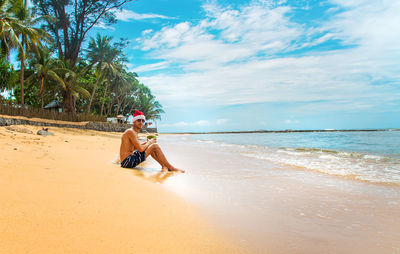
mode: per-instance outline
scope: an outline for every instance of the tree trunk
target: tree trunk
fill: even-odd
[[[97,79],[91,95],[87,109],[87,114],[90,114],[90,110],[92,103],[95,93],[95,91],[97,87],[100,83],[103,76],[102,75],[98,73],[98,75],[97,73],[98,78]],[[102,63],[99,63],[101,68]],[[98,68],[98,72],[100,71],[100,68]]]
[[[109,104],[108,107],[108,114],[106,115],[111,116],[112,114],[112,107],[114,100],[115,97],[112,97],[112,99]]]
[[[54,28],[55,36],[56,34],[57,44],[59,56],[59,59],[63,59],[64,57],[64,56],[61,43],[60,40],[59,33],[57,28]],[[56,20],[58,19],[57,14],[56,12]]]
[[[135,106],[135,103],[132,103],[132,107],[131,107],[129,112],[128,115],[131,115],[133,110]]]
[[[91,113],[90,112],[91,107],[92,103],[95,93],[95,91],[97,87],[100,82],[100,77],[96,82],[91,95],[87,109],[87,114]]]
[[[122,102],[122,99],[121,102],[117,96],[117,109],[115,113],[116,117],[119,113],[119,110],[121,106]]]
[[[126,96],[122,101],[121,106],[121,111],[122,113],[121,114],[125,115],[123,114],[126,107],[125,102],[127,98]]]
[[[68,110],[68,111],[73,117],[75,114],[75,112],[73,99],[73,95],[71,91],[67,90],[66,92],[65,90],[64,104]]]
[[[21,95],[21,100],[22,110],[23,112],[25,108],[24,105],[24,59],[22,59],[21,62],[20,79]]]
[[[69,98],[70,96],[69,101],[70,112],[71,112],[74,117],[76,113],[76,111],[75,113],[74,102],[73,94],[71,93],[69,93]]]
[[[124,97],[120,102],[118,99],[118,106],[116,111],[116,115],[119,115],[120,113],[121,107],[123,109],[122,105],[123,105],[127,97]],[[123,114],[123,110],[121,113],[122,114]]]
[[[101,111],[101,114],[99,115],[103,116],[103,111],[105,99],[106,93],[108,89],[108,82],[107,82],[104,93],[103,98],[101,109],[100,113]]]
[[[44,77],[41,77],[41,85],[40,89],[41,99],[41,107],[43,110],[44,105],[43,94]]]

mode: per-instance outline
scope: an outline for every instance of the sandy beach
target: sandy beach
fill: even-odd
[[[0,164],[0,253],[180,253],[245,253],[244,249],[237,246],[210,223],[196,207],[163,186],[136,176],[131,170],[121,168],[113,162],[118,156],[121,133],[106,133],[74,129],[49,127],[54,136],[40,136],[35,134],[41,127],[29,126],[18,126],[31,130],[33,135],[9,130],[0,126],[0,145],[1,149]]]

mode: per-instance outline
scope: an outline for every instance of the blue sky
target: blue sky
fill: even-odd
[[[400,1],[382,0],[271,1],[217,0],[213,1],[193,0],[138,0],[124,6],[123,10],[116,13],[119,22],[111,27],[101,24],[90,32],[92,37],[97,33],[112,36],[117,39],[121,37],[129,39],[131,43],[126,52],[129,59],[128,69],[138,73],[140,81],[150,87],[166,111],[157,125],[161,132],[202,131],[229,131],[267,129],[315,129],[400,128],[400,20]]]

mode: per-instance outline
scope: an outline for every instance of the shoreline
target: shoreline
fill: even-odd
[[[0,127],[0,145],[2,149],[2,156],[0,160],[0,189],[2,204],[0,212],[0,253],[11,253],[160,253],[248,253],[244,249],[234,243],[228,238],[202,214],[194,204],[183,199],[163,186],[149,182],[133,174],[132,170],[122,168],[112,163],[119,151],[120,133],[100,132],[96,131],[54,127],[49,129],[55,136],[41,136],[13,131]],[[25,125],[23,127],[35,133],[41,127]]]
[[[230,131],[208,132],[159,132],[159,134],[243,134],[250,133],[248,134],[257,133],[300,133],[321,132],[369,132],[390,131],[400,131],[400,129],[394,128],[388,128],[386,129],[361,129],[339,130],[288,130],[266,130],[244,131]]]
[[[366,182],[316,171],[306,170],[289,165],[248,156],[248,152],[239,149],[235,146],[206,142],[198,142],[183,135],[161,135],[159,141],[172,163],[179,162],[177,166],[187,169],[188,174],[173,178],[161,179],[162,183],[186,199],[201,205],[204,212],[228,234],[244,247],[258,253],[305,253],[309,254],[320,253],[334,254],[361,253],[369,254],[382,253],[396,253],[399,249],[400,225],[397,219],[400,215],[400,186]],[[161,181],[150,171],[144,177],[153,181]]]

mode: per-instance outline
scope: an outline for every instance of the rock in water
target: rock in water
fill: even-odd
[[[45,136],[50,135],[54,135],[54,134],[46,130],[39,130],[38,132],[37,130],[37,135],[41,135]]]
[[[23,133],[32,134],[34,133],[30,130],[22,127],[14,126],[7,126],[5,127],[7,130],[14,131]]]

